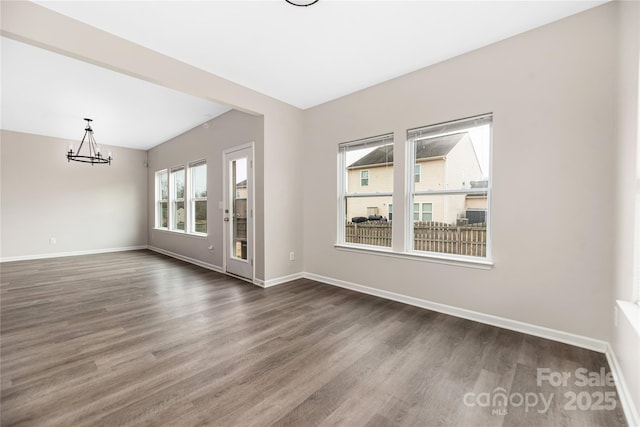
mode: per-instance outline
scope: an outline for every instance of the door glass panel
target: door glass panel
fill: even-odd
[[[231,252],[233,257],[244,260],[247,260],[247,188],[247,158],[241,158],[236,160],[231,161],[232,183],[232,244]]]

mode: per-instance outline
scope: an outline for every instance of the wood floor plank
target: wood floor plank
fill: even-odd
[[[0,267],[0,425],[5,426],[276,426],[544,426],[549,425],[626,426],[615,387],[537,384],[538,368],[561,372],[610,370],[602,354],[302,279],[267,289],[145,250],[117,253],[4,263]],[[505,408],[479,405],[478,397],[502,389],[506,394],[553,393],[556,399],[544,414],[512,405]],[[616,406],[610,410],[566,410],[565,392],[614,393]]]

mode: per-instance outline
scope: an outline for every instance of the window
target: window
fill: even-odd
[[[424,222],[431,222],[433,217],[433,204],[431,203],[422,203],[422,216],[421,220]]]
[[[427,222],[432,221],[432,203],[413,203],[413,221],[420,221]]]
[[[419,164],[415,164],[414,175],[414,181],[415,183],[419,183],[420,182],[421,174],[421,165]]]
[[[155,224],[157,228],[167,228],[168,224],[168,194],[169,190],[168,181],[168,174],[167,170],[164,170],[156,172],[156,217]]]
[[[170,191],[171,207],[171,213],[170,217],[171,221],[171,230],[185,230],[185,204],[184,200],[185,192],[185,171],[184,167],[178,167],[171,169],[170,181],[171,193]]]
[[[368,186],[369,180],[369,171],[367,170],[362,170],[360,173],[360,185],[363,186]]]
[[[488,238],[489,218],[490,176],[491,114],[410,130],[408,135],[410,171],[414,174],[408,199],[414,225],[408,230],[410,251],[421,253],[443,253],[457,257],[488,258],[490,253]],[[423,176],[417,179],[418,165]]]
[[[156,209],[155,228],[198,234],[207,234],[207,172],[206,161],[202,160],[188,164],[188,175],[184,166],[179,166],[169,169],[157,171],[155,175],[155,187]]]
[[[377,214],[385,211],[384,205],[388,206],[391,215],[391,207],[393,187],[393,134],[381,136],[340,144],[339,149],[340,171],[339,179],[340,183],[339,242],[344,243],[362,245],[391,247],[391,224]],[[365,186],[367,191],[362,191]]]
[[[205,161],[200,161],[189,164],[190,178],[190,183],[189,188],[190,200],[189,213],[190,211],[189,231],[195,233],[207,233],[207,166]]]
[[[392,207],[393,207],[391,203],[389,204],[388,205],[388,220],[391,221],[392,221],[393,210]]]

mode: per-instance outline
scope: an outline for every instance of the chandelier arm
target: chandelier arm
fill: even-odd
[[[76,152],[76,154],[79,154],[82,148],[86,138],[87,134],[87,130],[85,128],[85,133],[81,142]]]
[[[97,157],[99,154],[99,152],[97,148],[97,145],[94,138],[93,139],[93,134],[91,131],[89,134],[90,151],[90,155],[93,157]]]

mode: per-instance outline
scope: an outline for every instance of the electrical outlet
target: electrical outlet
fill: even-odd
[[[52,245],[56,245],[56,237],[50,237],[49,240],[49,244]]]
[[[295,259],[295,255],[294,251],[291,251],[289,255],[289,259],[290,261],[294,261]]]

